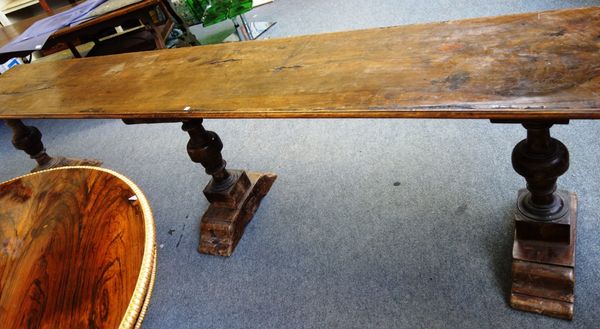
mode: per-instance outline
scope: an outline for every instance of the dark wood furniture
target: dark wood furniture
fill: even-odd
[[[193,161],[200,163],[213,178],[204,192],[211,205],[202,222],[201,251],[228,256],[252,213],[275,176],[263,176],[267,182],[261,188],[254,185],[254,176],[226,169],[220,152],[223,146],[217,135],[201,126],[204,118],[410,118],[487,119],[495,123],[523,124],[528,137],[516,146],[512,158],[514,169],[527,180],[527,188],[518,193],[513,260],[513,280],[511,304],[517,308],[569,319],[573,316],[576,208],[576,194],[556,190],[557,178],[568,169],[569,158],[566,146],[549,135],[553,124],[565,124],[574,119],[600,119],[600,7],[584,8],[327,34],[150,52],[18,67],[0,79],[0,119],[51,118],[104,118],[125,119],[126,123],[144,123],[181,121],[190,138],[188,152]],[[15,146],[32,155],[44,147],[29,147],[42,142],[32,126],[16,130]],[[148,86],[149,81],[161,81],[160,88]]]
[[[196,43],[195,38],[188,29],[187,25],[177,14],[168,0],[141,0],[141,1],[107,13],[76,25],[60,29],[51,35],[44,46],[42,53],[50,53],[57,50],[70,49],[75,57],[82,57],[76,49],[77,45],[88,42],[94,42],[101,44],[99,39],[107,29],[111,29],[133,21],[138,21],[143,25],[145,30],[153,36],[156,50],[165,48],[165,40],[173,29],[175,22],[183,29],[187,39],[190,44]],[[4,28],[0,32],[0,46],[7,43],[24,31],[36,21],[49,15],[44,14]],[[21,52],[17,53],[0,53],[0,63],[14,57],[21,57],[28,56],[30,52]],[[157,7],[165,18],[161,20],[157,18]],[[61,12],[72,7],[66,5],[55,12]]]
[[[171,31],[175,22],[179,23],[187,30],[187,26],[175,12],[167,0],[142,0],[142,1],[117,9],[79,24],[61,29],[55,32],[47,42],[44,48],[51,48],[61,44],[67,45],[75,57],[80,58],[81,56],[75,47],[76,45],[88,42],[93,41],[99,44],[98,37],[105,31],[132,21],[139,21],[154,38],[156,49],[165,49],[165,40]],[[157,20],[156,13],[158,7],[165,16],[165,20]]]
[[[17,178],[0,184],[0,239],[2,243],[0,255],[0,322],[3,328],[133,328],[141,324],[152,290],[156,257],[154,224],[149,205],[140,189],[126,178],[109,170],[86,167],[66,167],[41,172]]]

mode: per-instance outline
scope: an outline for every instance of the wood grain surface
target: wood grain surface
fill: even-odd
[[[135,195],[130,186],[118,178],[104,171],[73,169],[60,169],[31,175],[1,184],[0,191],[0,328],[118,328],[131,301],[141,268],[144,251],[145,234],[143,213],[139,201],[129,201],[130,196]]]
[[[600,6],[547,12],[335,33],[280,39],[234,43],[27,65],[16,68],[0,78],[0,118],[290,118],[335,117],[443,118],[600,119]]]

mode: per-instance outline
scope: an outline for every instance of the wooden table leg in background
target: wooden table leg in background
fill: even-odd
[[[202,124],[202,118],[193,120],[184,121],[182,129],[190,135],[190,139],[187,145],[187,151],[193,162],[199,163],[206,169],[206,173],[213,177],[204,190],[204,194],[210,203],[209,207],[201,219],[199,252],[223,256],[230,256],[244,232],[245,226],[250,222],[262,199],[268,192],[277,176],[271,173],[256,173],[239,170],[226,170],[226,162],[222,157],[221,151],[224,146],[216,133],[205,130]]]
[[[13,133],[12,143],[17,149],[25,151],[33,159],[39,164],[31,171],[33,172],[58,167],[82,165],[99,166],[103,163],[99,160],[89,159],[76,159],[61,157],[52,157],[47,154],[41,139],[43,134],[35,127],[31,126],[26,126],[21,120],[9,119],[10,120],[5,120],[7,125],[12,129]]]
[[[577,198],[574,193],[556,189],[557,179],[569,169],[569,154],[565,145],[556,139],[550,137],[550,128],[554,122],[524,122],[523,126],[527,129],[527,138],[516,145],[512,155],[513,166],[517,173],[526,178],[527,188],[519,191],[515,219],[515,230],[512,257],[512,283],[510,303],[513,308],[571,320],[573,313],[575,278],[575,254]]]
[[[200,44],[197,39],[195,35],[191,32],[187,24],[179,15],[174,9],[170,1],[166,0],[162,0],[159,5],[164,14],[170,16],[179,26],[184,34],[184,38],[186,43],[187,43],[191,46],[199,45]]]
[[[52,13],[52,9],[48,4],[46,0],[39,0],[39,3],[43,10],[46,12],[51,14]]]

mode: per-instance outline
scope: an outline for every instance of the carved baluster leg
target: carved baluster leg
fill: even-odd
[[[518,194],[517,211],[515,221],[515,233],[513,249],[511,306],[518,309],[572,320],[573,310],[575,278],[574,274],[575,258],[576,217],[577,199],[575,193],[556,189],[557,179],[569,169],[569,153],[564,144],[549,136],[552,123],[538,122],[530,122],[522,124],[527,130],[527,138],[519,143],[515,148],[512,155],[513,168],[527,180],[527,189],[520,190]]]
[[[241,170],[226,170],[226,162],[222,157],[221,152],[223,145],[217,134],[204,129],[201,119],[184,121],[182,129],[190,134],[190,140],[187,145],[187,150],[192,161],[201,164],[212,178],[204,190],[204,194],[210,203],[208,209],[201,219],[199,252],[223,256],[230,256],[233,252],[244,231],[245,227],[251,220],[262,199],[268,192],[277,176],[270,173],[254,173]]]
[[[13,131],[13,137],[12,142],[16,149],[25,151],[33,159],[39,164],[31,171],[33,172],[58,167],[82,165],[95,166],[99,166],[103,163],[97,160],[89,159],[73,159],[61,157],[52,157],[47,154],[41,139],[42,135],[36,127],[31,126],[27,126],[20,120],[10,119],[5,122]]]

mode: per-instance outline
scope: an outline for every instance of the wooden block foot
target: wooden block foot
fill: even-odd
[[[262,199],[267,194],[277,177],[274,173],[259,173],[229,170],[233,174],[238,175],[238,180],[234,186],[226,193],[230,195],[241,194],[233,200],[225,200],[212,202],[201,220],[200,229],[200,240],[199,251],[202,253],[221,256],[230,256],[233,252],[243,233],[246,226],[251,220],[254,214],[258,208]],[[205,190],[205,194],[208,198],[210,193]]]
[[[568,320],[572,320],[573,316],[573,303],[558,301],[559,300],[548,299],[515,293],[511,293],[510,305],[514,308],[520,310],[544,315]]]
[[[513,308],[526,311],[569,320],[573,319],[573,312],[575,281],[575,256],[577,199],[575,194],[565,191],[558,191],[568,198],[568,212],[564,217],[555,221],[543,223],[533,222],[518,212],[516,216],[515,239],[513,247],[512,280],[510,303]],[[527,191],[521,190],[520,195]]]
[[[103,161],[92,159],[82,159],[59,157],[52,157],[51,160],[41,165],[36,166],[31,172],[35,172],[48,169],[61,167],[74,166],[101,166]]]

